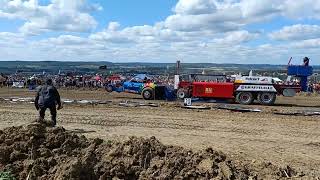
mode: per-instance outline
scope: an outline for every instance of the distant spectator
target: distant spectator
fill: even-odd
[[[313,86],[312,84],[311,84],[309,84],[307,90],[308,92],[313,93],[313,89],[314,91]]]

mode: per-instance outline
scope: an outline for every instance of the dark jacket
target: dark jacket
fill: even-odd
[[[54,86],[50,85],[44,85],[39,88],[36,96],[35,103],[36,108],[47,107],[49,108],[50,107],[56,106],[57,103],[60,107],[61,105],[61,103],[60,96],[57,90]]]

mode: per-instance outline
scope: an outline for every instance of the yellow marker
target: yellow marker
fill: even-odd
[[[206,88],[205,90],[205,94],[206,92],[208,94],[213,92],[212,88]]]
[[[242,80],[235,80],[235,83],[244,83],[244,81]]]

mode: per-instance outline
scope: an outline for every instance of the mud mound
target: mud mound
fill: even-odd
[[[197,152],[193,152],[180,147],[170,146],[165,146],[153,137],[148,139],[132,137],[127,141],[121,143],[110,141],[105,142],[100,139],[87,139],[83,136],[78,136],[68,132],[61,127],[51,128],[46,127],[40,124],[34,124],[26,126],[7,128],[0,132],[0,171],[10,171],[19,179],[64,179],[111,179],[115,178],[126,179],[209,179],[213,178],[222,179],[277,179],[302,175],[289,167],[281,168],[275,166],[269,163],[255,164],[246,164],[228,159],[225,154],[214,150],[210,148]]]

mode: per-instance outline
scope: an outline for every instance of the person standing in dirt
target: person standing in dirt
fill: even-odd
[[[60,110],[62,108],[61,101],[59,93],[55,87],[54,88],[53,83],[51,79],[48,79],[45,85],[39,87],[35,100],[35,106],[36,108],[39,112],[39,121],[42,122],[43,122],[45,115],[46,108],[47,109],[49,109],[51,114],[52,125],[55,126],[56,124],[57,109],[58,110]],[[58,105],[58,108],[56,108],[56,105]]]

